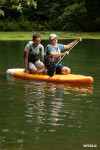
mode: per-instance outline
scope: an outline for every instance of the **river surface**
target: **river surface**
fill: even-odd
[[[65,57],[62,63],[67,66],[71,68],[71,73],[77,74],[81,74],[94,77],[94,83],[90,85],[77,85],[59,84],[42,82],[32,81],[23,81],[10,77],[6,75],[6,70],[10,68],[24,68],[24,62],[22,57],[24,48],[28,41],[0,41],[0,150],[64,150],[100,150],[100,40],[84,40],[73,48],[69,55]],[[67,44],[73,40],[59,40],[59,43]],[[42,44],[46,47],[49,41],[42,41]]]

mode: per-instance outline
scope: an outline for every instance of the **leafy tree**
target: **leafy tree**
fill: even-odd
[[[62,14],[59,18],[59,24],[62,30],[71,30],[76,31],[74,30],[79,30],[83,29],[84,31],[85,27],[85,19],[87,11],[85,7],[84,8],[84,3],[82,2],[78,4],[76,3],[72,5],[69,5],[69,6],[65,8],[64,13],[62,13]]]
[[[3,15],[4,16],[5,11],[2,10],[2,7],[6,5],[10,5],[8,6],[13,9],[17,9],[17,11],[22,12],[23,8],[24,5],[28,5],[30,8],[30,6],[34,6],[35,9],[37,6],[37,5],[36,1],[32,0],[0,0],[0,15]]]
[[[100,1],[98,0],[93,1],[91,0],[84,0],[85,2],[85,7],[87,10],[87,15],[86,19],[87,23],[87,30],[90,31],[94,31],[99,30],[100,32]]]
[[[15,24],[16,30],[42,30],[67,30],[90,31],[99,31],[100,29],[100,10],[99,5],[100,7],[100,1],[98,0],[92,1],[94,0],[61,0],[34,0],[0,0],[0,30],[4,29],[8,30],[9,26],[13,31],[15,26],[11,27],[14,23]],[[8,27],[3,27],[4,25]]]

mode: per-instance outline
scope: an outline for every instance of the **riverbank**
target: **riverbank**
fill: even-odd
[[[100,32],[69,32],[53,31],[38,31],[28,32],[24,31],[22,32],[0,32],[0,40],[31,40],[32,38],[33,33],[39,33],[41,36],[43,41],[44,40],[48,40],[49,35],[52,33],[58,34],[57,35],[59,40],[60,39],[77,39],[75,38],[81,37],[83,39],[100,39]]]

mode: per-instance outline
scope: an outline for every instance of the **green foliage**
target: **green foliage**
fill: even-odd
[[[26,0],[28,6],[29,4],[29,7],[34,6],[35,10],[37,7],[37,2],[33,0]]]
[[[1,26],[0,30],[12,30],[10,31],[16,30],[20,31],[21,30],[29,31],[36,30],[46,30],[44,31],[50,30],[54,30],[59,31],[57,30],[68,31],[100,31],[100,10],[99,5],[100,7],[100,1],[96,0],[95,1],[87,0],[61,0],[63,1],[57,0],[59,1],[53,0],[38,0],[37,2],[34,0],[3,0],[1,1],[0,2],[0,21],[1,19],[0,26]]]
[[[31,23],[31,30],[33,30],[40,31],[45,30],[45,26],[41,24],[36,21],[35,21]]]
[[[0,21],[0,31],[4,31],[4,25],[3,21]]]
[[[2,21],[4,20],[0,20],[0,31],[32,31],[34,30],[39,31],[43,31],[41,30],[46,31],[51,29],[49,25],[46,21],[40,23],[36,21],[33,21],[29,22],[28,19],[22,16],[21,16],[18,21],[14,21],[13,19],[12,22],[10,17],[9,19]]]
[[[34,22],[33,23],[33,30],[42,31],[42,30],[46,31],[51,30],[51,28],[48,22],[46,21],[41,21],[40,23],[36,21]]]
[[[0,17],[1,15],[4,16],[4,11],[0,10]]]
[[[29,22],[27,18],[22,15],[23,16],[19,17],[18,24],[18,29],[23,31],[24,29],[24,31],[27,30],[28,30],[29,26]]]
[[[9,5],[9,7],[13,8],[11,9],[16,9],[18,11],[22,13],[23,9],[25,5],[29,7],[33,6],[36,10],[37,6],[37,2],[33,0],[1,0],[0,3],[0,7],[1,7],[0,11],[0,15],[3,15],[4,17],[4,11],[2,10],[3,6],[8,5]]]
[[[78,4],[76,3],[72,5],[65,8],[64,12],[59,18],[59,23],[63,31],[64,30],[73,30],[71,31],[80,30],[85,30],[85,19],[87,10],[86,9],[84,6],[84,3],[80,2],[82,3]]]
[[[12,21],[12,22],[8,20],[7,19],[4,23],[4,21],[0,21],[0,31],[17,31],[18,29],[18,27],[16,23]]]

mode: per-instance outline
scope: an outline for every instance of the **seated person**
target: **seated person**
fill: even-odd
[[[57,35],[55,34],[51,34],[49,37],[50,43],[52,44],[48,45],[47,44],[46,52],[46,56],[49,56],[47,55],[51,56],[50,62],[48,64],[48,61],[46,65],[47,69],[53,64],[51,63],[56,63],[60,60],[61,56],[65,55],[66,53],[68,56],[69,52],[67,51],[63,53],[60,52],[65,49],[69,49],[75,44],[79,41],[83,41],[81,40],[83,39],[79,38],[67,45],[59,44],[58,45]],[[70,72],[70,68],[69,68],[65,66],[64,67],[61,63],[57,65],[56,69],[56,73],[59,74],[69,74]]]
[[[41,39],[40,35],[36,33],[36,34],[33,35],[33,37],[32,41],[29,42],[26,46],[24,50],[24,54],[25,66],[25,74],[31,73],[33,74],[37,74],[35,73],[39,74],[42,74],[45,68],[44,63],[43,65],[44,53],[44,48],[42,44],[40,44],[41,40]],[[40,60],[40,56],[42,56],[42,63]]]

